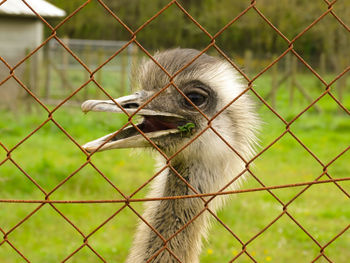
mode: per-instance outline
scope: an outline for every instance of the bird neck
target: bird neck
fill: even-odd
[[[150,262],[178,262],[175,256],[182,262],[187,263],[194,263],[199,262],[198,260],[202,244],[202,237],[206,235],[209,221],[209,213],[205,208],[205,200],[198,198],[178,198],[180,199],[164,200],[151,202],[147,202],[145,212],[142,217],[155,229],[152,229],[144,223],[140,224],[137,232],[132,250],[127,262],[139,263],[140,262],[146,262],[149,258],[154,257]],[[224,166],[221,166],[222,171],[214,170],[210,169],[207,163],[203,163],[199,160],[191,162],[172,162],[172,168],[167,169],[158,176],[153,184],[149,197],[178,196],[190,195],[197,193],[213,192],[213,186],[216,190],[215,182],[218,181],[216,177],[223,176]],[[218,205],[210,206],[214,212]],[[164,243],[171,252],[164,248]]]

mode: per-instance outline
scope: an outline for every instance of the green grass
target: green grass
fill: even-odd
[[[77,171],[69,180],[50,195],[51,200],[120,199],[121,195],[89,164],[79,169],[86,160],[86,155],[50,120],[34,134],[18,146],[11,154],[13,161],[48,193],[68,176]],[[46,204],[21,225],[8,234],[8,240],[32,262],[60,262],[82,244],[83,238],[58,212],[62,213],[86,235],[90,233],[120,208],[122,204],[56,204],[52,206]],[[287,211],[301,225],[322,245],[326,244],[350,223],[350,200],[333,184],[319,184],[311,187],[288,206]],[[290,129],[325,165],[350,145],[350,117],[341,112],[335,102],[327,95],[317,103],[323,111],[319,115],[311,108],[291,125]],[[252,169],[255,176],[268,186],[312,181],[322,173],[322,167],[289,133],[288,133],[255,160]],[[279,220],[248,244],[247,251],[259,262],[309,262],[318,255],[320,248],[298,226],[288,215],[284,214]],[[234,195],[226,207],[218,213],[219,217],[245,244],[283,212],[283,206],[272,195],[265,191]],[[92,158],[93,164],[127,196],[132,193],[154,174],[154,162],[152,156],[130,150],[115,150],[95,154]],[[109,262],[123,262],[127,255],[137,223],[137,216],[127,207],[89,238],[89,244]],[[80,144],[114,131],[126,121],[125,117],[107,113],[90,113],[85,115],[77,108],[62,107],[53,114],[53,118]],[[36,108],[30,113],[19,113],[0,112],[0,142],[10,150],[31,132],[47,119],[47,113],[42,108]],[[0,165],[0,199],[42,199],[46,196],[9,160]],[[227,262],[242,251],[242,246],[219,222],[214,222],[201,256],[201,262]],[[5,232],[10,231],[21,220],[33,211],[39,204],[0,203],[0,227]],[[261,132],[261,151],[285,130],[285,124],[257,100],[260,115],[264,122]],[[289,122],[308,104],[297,92],[293,104],[289,106],[287,85],[283,85],[277,95],[277,111]],[[325,249],[325,253],[333,262],[347,262],[350,256],[350,233],[348,230]],[[334,178],[350,177],[349,155],[348,151],[327,168],[328,174]],[[0,247],[0,263],[26,262],[5,242]],[[301,75],[299,80],[315,100],[321,90],[314,79],[307,75]],[[86,246],[72,257],[69,262],[101,262]],[[285,205],[304,187],[295,187],[272,191]],[[264,76],[255,82],[255,90],[265,95],[269,89],[269,76]],[[251,175],[242,188],[247,189],[261,186]],[[350,181],[337,183],[346,191],[350,193]],[[132,203],[133,208],[142,214],[142,203]],[[349,109],[350,95],[346,94],[343,104]],[[6,158],[6,151],[0,147],[0,162]],[[236,262],[252,262],[247,256],[243,255]],[[144,197],[147,192],[147,187],[138,193],[135,197]],[[317,262],[327,262],[323,257]]]

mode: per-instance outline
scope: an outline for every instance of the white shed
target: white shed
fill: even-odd
[[[0,0],[0,56],[8,63],[12,66],[21,60],[25,56],[27,52],[31,51],[40,45],[43,40],[44,27],[46,26],[26,4],[21,0],[8,0],[4,2]],[[43,0],[26,0],[26,3],[37,13],[44,18],[49,20],[55,18],[59,18],[65,16],[65,11]],[[14,99],[18,99],[19,95],[18,90],[13,87],[19,85],[15,85],[13,80],[9,80],[0,86],[0,102],[7,102]],[[0,60],[0,84],[9,74],[8,70]],[[21,66],[15,73],[19,78],[23,78],[23,72],[25,67]],[[35,61],[34,67],[38,66],[39,61]],[[36,55],[34,60],[38,60],[38,56]],[[32,66],[32,70],[36,70]],[[35,83],[30,84],[35,85]]]

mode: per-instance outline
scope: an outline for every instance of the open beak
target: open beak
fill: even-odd
[[[186,123],[183,117],[172,113],[156,111],[147,108],[143,108],[138,111],[137,110],[142,103],[147,100],[145,94],[137,92],[135,94],[123,97],[113,100],[89,100],[84,102],[81,107],[83,112],[95,111],[102,112],[129,113],[129,115],[133,114],[137,111],[137,115],[143,116],[143,120],[139,123],[134,125],[139,129],[137,129],[132,125],[130,125],[121,130],[109,134],[90,142],[86,143],[82,147],[89,152],[99,151],[120,148],[128,148],[149,147],[153,145],[144,137],[146,136],[151,140],[156,138],[160,138],[172,134],[178,133],[181,131],[177,128]],[[140,129],[144,135],[139,132]]]

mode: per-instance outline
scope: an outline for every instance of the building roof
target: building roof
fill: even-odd
[[[0,15],[4,15],[25,16],[36,16],[30,8],[21,0],[8,0],[1,4],[0,5]],[[38,14],[44,17],[62,17],[67,13],[63,10],[49,3],[44,0],[26,0],[26,3],[32,7]]]

